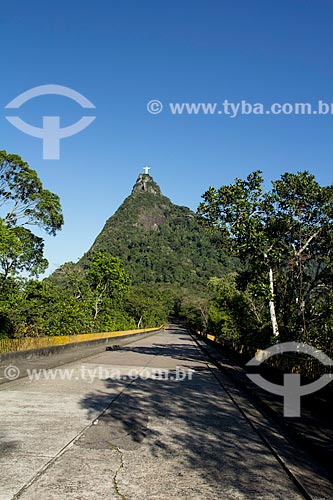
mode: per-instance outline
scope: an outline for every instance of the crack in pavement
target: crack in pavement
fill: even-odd
[[[120,456],[120,464],[114,475],[113,480],[114,490],[117,495],[122,499],[120,500],[126,500],[125,496],[124,495],[120,493],[118,484],[117,477],[122,468],[124,468],[123,453],[117,446],[110,444],[111,448],[116,451]]]

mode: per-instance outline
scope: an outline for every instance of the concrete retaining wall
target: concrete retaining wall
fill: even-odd
[[[42,357],[47,357],[59,354],[73,352],[80,353],[80,358],[86,350],[88,355],[90,355],[90,351],[105,346],[118,344],[122,346],[139,338],[144,338],[155,333],[161,329],[161,327],[153,329],[145,329],[121,332],[112,332],[113,335],[105,336],[101,338],[90,340],[76,342],[66,343],[60,345],[56,345],[12,352],[8,352],[0,354],[0,363],[9,363],[24,360],[31,360]],[[73,336],[73,341],[75,337]]]

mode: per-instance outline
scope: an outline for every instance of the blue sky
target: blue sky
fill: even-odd
[[[333,116],[239,116],[233,119],[226,116],[173,116],[167,109],[167,102],[222,102],[226,100],[271,103],[333,101],[333,6],[330,0],[259,0],[218,0],[118,1],[110,0],[51,2],[14,0],[2,6],[0,15],[1,31],[1,83],[0,148],[20,155],[37,171],[45,186],[61,196],[65,219],[64,229],[54,238],[45,237],[45,253],[50,263],[50,271],[65,261],[76,260],[88,249],[108,218],[128,195],[143,165],[150,164],[151,174],[161,187],[162,191],[176,203],[196,209],[201,195],[210,185],[219,186],[259,168],[263,170],[267,183],[285,171],[310,170],[322,184],[332,183]],[[42,140],[25,135],[6,121],[5,116],[15,114],[35,126],[41,126],[43,116],[60,115],[62,127],[81,119],[83,109],[73,101],[61,96],[36,97],[17,110],[4,110],[5,105],[25,90],[44,84],[57,84],[72,88],[92,101],[97,108],[83,113],[97,116],[95,122],[81,133],[62,140],[60,160],[42,160]],[[150,99],[160,99],[165,109],[158,115],[148,114],[146,106]]]

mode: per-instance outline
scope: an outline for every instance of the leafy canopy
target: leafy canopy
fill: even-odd
[[[35,170],[31,169],[19,156],[0,151],[0,264],[2,281],[23,271],[27,271],[30,275],[37,275],[45,270],[48,264],[43,255],[43,239],[35,235],[28,226],[36,225],[53,236],[63,226],[63,217],[59,197],[44,188]]]
[[[199,207],[199,214],[205,224],[223,234],[232,252],[241,258],[247,269],[240,277],[243,287],[252,286],[252,292],[269,300],[270,306],[277,305],[279,320],[283,325],[287,337],[304,338],[314,325],[319,325],[321,320],[325,315],[323,311],[330,307],[327,298],[333,286],[333,263],[332,254],[333,232],[333,186],[320,186],[310,172],[284,173],[279,180],[272,182],[272,189],[264,194],[262,186],[263,180],[260,171],[255,171],[248,176],[246,180],[236,179],[234,183],[216,189],[212,187],[202,196],[204,200]]]
[[[54,235],[60,230],[63,224],[63,217],[59,198],[56,194],[44,189],[42,183],[35,170],[31,169],[28,164],[21,159],[18,155],[9,154],[5,151],[0,151],[0,212],[5,225],[11,226],[18,226],[37,225],[48,233]]]

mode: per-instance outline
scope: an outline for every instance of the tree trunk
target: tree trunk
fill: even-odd
[[[271,267],[269,270],[269,283],[270,287],[271,297],[269,301],[270,314],[273,332],[273,335],[277,337],[278,335],[279,337],[279,330],[277,321],[276,316],[275,308],[274,295],[274,286],[273,271]]]
[[[96,321],[99,311],[99,302],[98,298],[95,302],[94,307],[94,316],[93,321]]]

